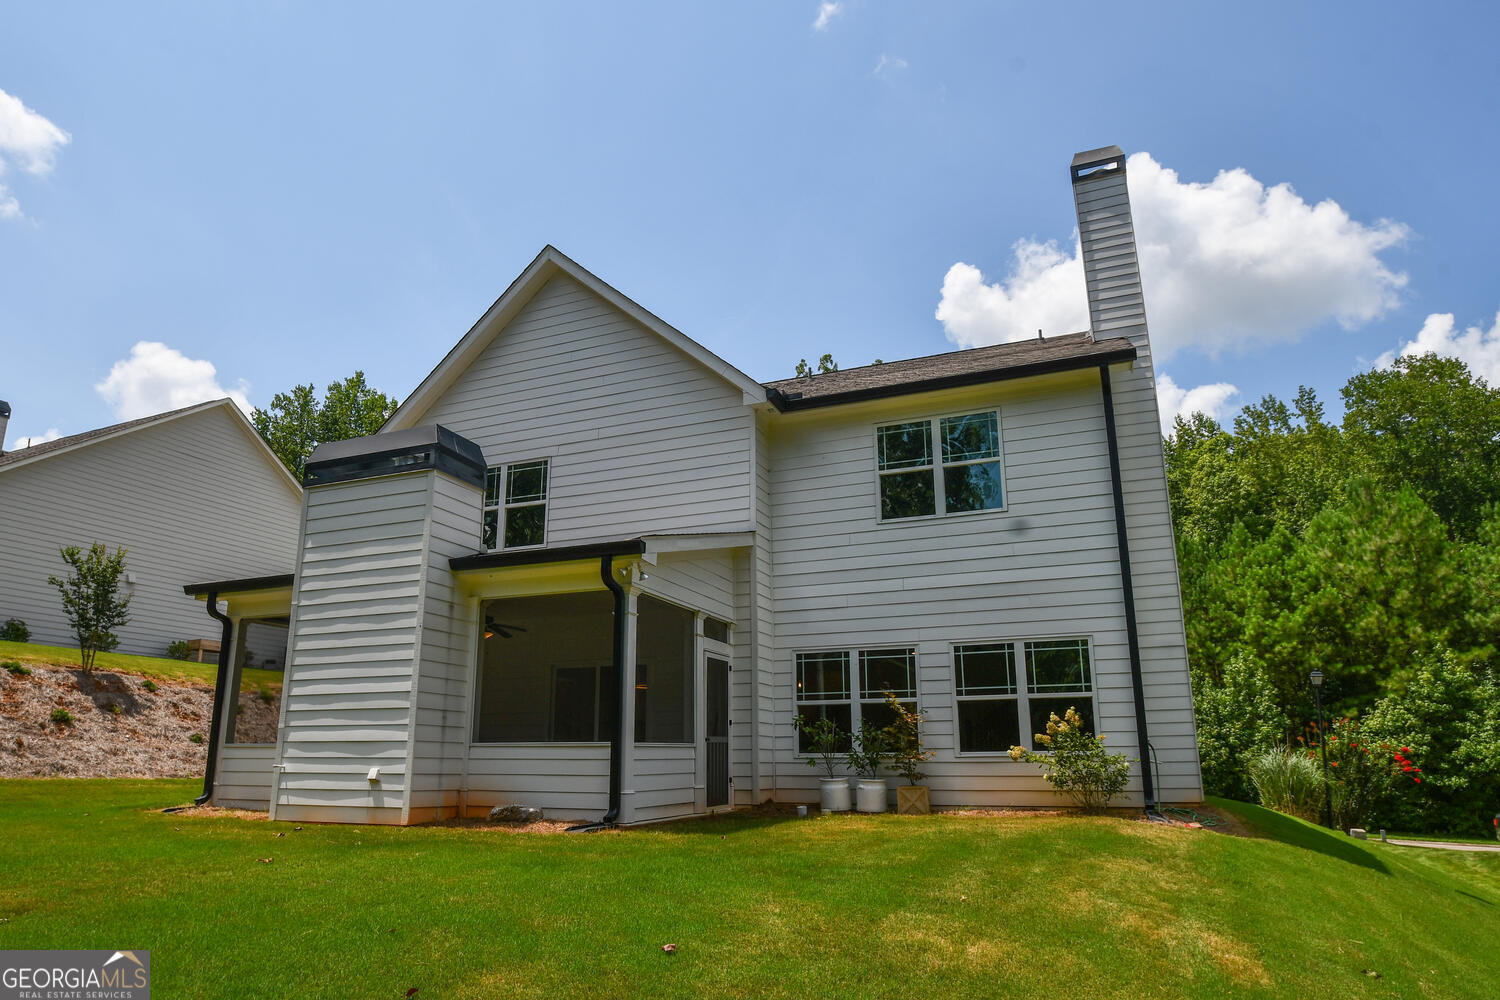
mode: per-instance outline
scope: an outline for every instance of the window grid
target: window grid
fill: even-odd
[[[876,426],[878,518],[881,522],[1005,509],[1002,447],[997,410],[972,413]],[[931,479],[931,497],[919,496],[920,509],[910,513],[887,514],[887,490],[895,480],[926,472]],[[950,495],[949,485],[950,469],[956,478],[959,470],[991,466],[993,497],[982,489],[977,502],[971,497],[967,506],[954,506],[960,502],[957,493]],[[977,447],[957,437],[975,428],[979,429],[980,441]],[[917,442],[920,434],[920,451],[913,447]]]
[[[506,548],[538,547],[545,544],[546,512],[550,474],[549,459],[540,459],[491,467],[487,470],[482,518],[483,547],[491,551]]]
[[[917,704],[916,647],[884,647],[871,649],[806,652],[795,654],[797,716],[812,719],[832,717],[848,732],[857,732],[865,719],[882,727],[892,721],[884,709],[886,690],[891,690],[904,705],[915,712]],[[831,690],[824,682],[826,676],[817,673],[832,665],[840,683]],[[882,682],[881,672],[893,674],[900,686]],[[799,753],[808,752],[799,733]],[[857,662],[857,674],[851,678],[851,669]],[[857,678],[857,689],[849,682]]]
[[[996,726],[1017,744],[1036,750],[1035,733],[1045,731],[1045,721],[1053,711],[1061,716],[1069,706],[1077,708],[1085,717],[1091,730],[1096,728],[1096,694],[1092,686],[1090,645],[1088,639],[1065,639],[988,642],[960,644],[953,647],[954,679],[958,726],[958,754],[987,754],[1008,752],[1009,746],[971,746],[964,742],[979,735],[971,730],[987,723]],[[999,684],[974,684],[970,682],[971,667],[980,657],[1002,657],[1006,682]],[[1071,678],[1059,682],[1044,673],[1061,669],[1071,673]],[[1014,706],[1012,714],[996,715],[994,704],[1007,703]],[[1020,651],[1019,665],[1024,666],[1024,680],[1016,674]],[[1038,663],[1044,671],[1042,682],[1038,682]]]

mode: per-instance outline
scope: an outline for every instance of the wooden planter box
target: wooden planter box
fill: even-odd
[[[928,787],[919,785],[914,786],[910,785],[902,786],[898,785],[896,789],[897,795],[897,813],[904,815],[926,815],[930,813],[930,796]]]

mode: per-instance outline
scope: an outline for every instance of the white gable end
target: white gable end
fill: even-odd
[[[558,545],[654,532],[740,530],[750,524],[753,411],[745,405],[744,391],[566,274],[556,272],[415,419],[442,424],[480,445],[490,465],[544,458],[550,461],[547,544]]]

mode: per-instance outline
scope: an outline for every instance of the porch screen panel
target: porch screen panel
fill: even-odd
[[[603,742],[610,739],[618,720],[611,675],[613,656],[613,603],[608,592],[596,592],[493,600],[482,604],[479,672],[472,739],[479,743],[534,742]]]
[[[635,742],[689,744],[693,738],[693,679],[694,613],[646,595],[640,595],[637,607],[637,666],[635,690]]]
[[[232,709],[224,720],[226,744],[274,744],[277,739],[280,708],[288,644],[288,619],[284,618],[241,619],[236,630],[233,649],[233,675],[230,681]]]

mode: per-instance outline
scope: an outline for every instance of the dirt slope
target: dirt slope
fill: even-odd
[[[204,773],[213,689],[201,685],[154,680],[156,691],[146,689],[147,678],[129,674],[35,665],[30,676],[0,671],[0,776],[135,777],[185,777]],[[252,693],[241,695],[237,729],[243,739],[274,739],[279,698],[268,702]],[[65,709],[74,720],[64,725],[51,720],[54,710]],[[203,742],[192,741],[196,733]]]

